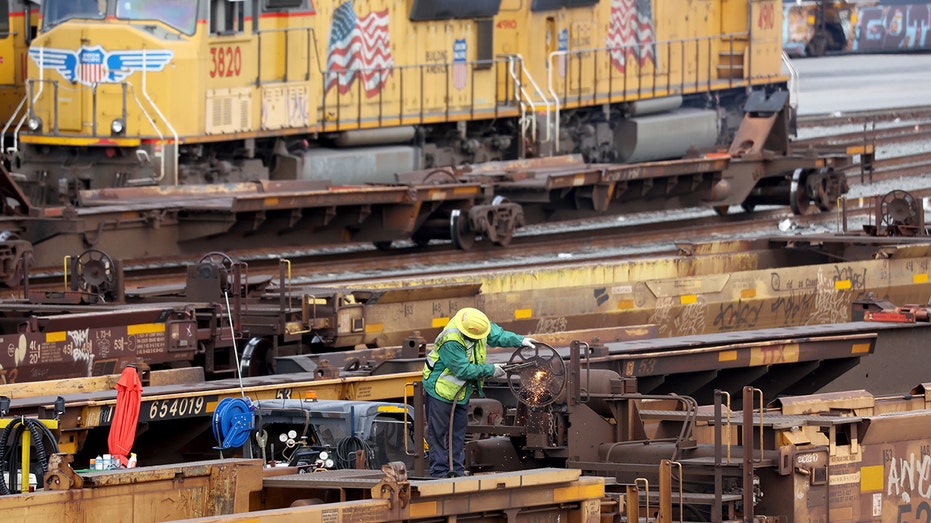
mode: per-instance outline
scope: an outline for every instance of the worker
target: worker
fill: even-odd
[[[430,465],[430,476],[437,478],[464,476],[464,443],[467,424],[467,404],[473,391],[480,394],[485,378],[499,378],[507,376],[503,364],[486,364],[487,346],[504,347],[533,347],[538,341],[505,330],[493,322],[480,310],[473,308],[463,308],[456,312],[443,331],[437,336],[433,348],[427,356],[423,372],[423,382],[427,429],[428,456]]]

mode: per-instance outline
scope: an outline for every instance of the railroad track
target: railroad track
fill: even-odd
[[[886,122],[894,122],[898,120],[931,120],[931,106],[916,106],[890,109],[879,109],[840,113],[829,113],[802,115],[797,118],[797,127],[802,128],[825,127],[837,127],[854,124],[872,124]]]

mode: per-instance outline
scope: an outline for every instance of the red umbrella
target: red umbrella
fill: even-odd
[[[108,438],[108,446],[110,454],[119,461],[122,466],[127,466],[128,458],[136,433],[136,429],[141,403],[142,385],[135,367],[127,366],[123,371],[115,387],[117,391],[117,399]]]

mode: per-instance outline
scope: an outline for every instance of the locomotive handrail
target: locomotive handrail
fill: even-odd
[[[788,83],[790,95],[789,104],[793,109],[797,109],[799,89],[799,73],[792,63],[787,53],[783,50],[781,57],[782,61],[789,73],[790,79]]]
[[[8,154],[15,154],[18,150],[18,139],[22,126],[33,113],[33,108],[36,102],[39,98],[44,90],[44,83],[48,81],[52,82],[54,89],[54,126],[53,128],[56,135],[58,131],[58,109],[57,105],[58,95],[58,84],[57,80],[43,80],[41,73],[39,79],[26,79],[26,86],[27,93],[20,104],[32,98],[28,105],[28,109],[19,120],[13,132],[13,146],[7,150]],[[2,134],[5,141],[5,134],[10,125],[16,118],[19,108],[17,110],[3,129]],[[35,82],[39,83],[39,91],[32,96]]]
[[[545,105],[546,139],[547,142],[551,140],[552,125],[551,120],[550,102],[529,73],[524,66],[524,62],[521,54],[506,55],[509,64],[508,71],[515,83],[515,94],[518,94],[517,99],[521,109],[521,123],[522,135],[527,131],[526,106],[530,106],[533,116],[530,120],[529,125],[531,132],[531,138],[534,143],[537,138],[536,118],[537,106],[532,96],[530,96],[525,88],[521,78],[525,76],[532,87]],[[520,64],[520,71],[516,71],[515,64]]]
[[[9,129],[10,125],[15,121],[21,110],[22,110],[28,99],[28,94],[25,94],[20,101],[13,113],[0,132],[0,145],[5,145],[5,139],[6,133]],[[14,146],[5,151],[11,154],[15,152],[15,134],[14,136]],[[24,115],[21,119],[25,119],[25,112]]]
[[[553,79],[553,72],[558,66],[555,61],[556,57],[561,57],[568,62],[568,51],[555,51],[550,53],[547,61],[548,77],[548,89],[554,100],[555,109],[554,122],[554,152],[559,155],[560,115],[560,109],[561,107],[559,97],[555,91]]]
[[[680,94],[685,93],[687,87],[696,90],[703,88],[710,89],[714,78],[711,71],[713,48],[711,44],[717,40],[732,41],[749,36],[747,32],[738,32],[689,38],[663,40],[647,44],[638,43],[613,46],[593,47],[554,52],[549,55],[550,65],[555,57],[566,56],[567,64],[576,63],[583,63],[583,58],[590,54],[595,55],[596,59],[590,61],[594,82],[598,81],[598,72],[607,62],[609,74],[608,78],[607,101],[617,100],[622,101],[627,98],[628,94],[635,91],[642,95],[644,86],[643,75],[633,75],[637,83],[631,87],[628,83],[629,74],[621,73],[623,84],[617,97],[613,84],[616,68],[611,62],[597,59],[598,54],[605,54],[610,58],[619,52],[624,57],[632,53],[639,57],[643,54],[639,49],[646,46],[654,48],[654,56],[661,54],[660,49],[666,48],[667,62],[671,60],[673,46],[679,46],[682,60],[679,86]],[[705,53],[709,68],[707,81],[704,86],[697,68],[687,81],[685,65],[687,45],[694,44],[696,55],[693,60],[696,64],[701,63],[701,42],[708,43]],[[553,75],[556,67],[550,66],[548,75],[552,93],[560,107],[569,99],[569,81],[563,81],[563,96],[558,96]],[[671,92],[671,75],[669,69],[662,75],[660,67],[654,67],[650,89],[655,96],[658,86],[657,79],[664,75],[667,77],[666,89]],[[577,103],[581,101],[582,94],[581,88],[576,98]],[[582,71],[580,66],[577,72],[581,81]],[[557,117],[557,131],[558,135],[558,115]]]
[[[408,125],[425,122],[427,115],[443,113],[448,120],[451,116],[450,112],[451,104],[449,100],[451,80],[450,72],[452,67],[461,63],[470,69],[472,88],[469,103],[468,113],[472,117],[477,112],[474,75],[477,70],[493,69],[496,64],[510,63],[506,56],[501,59],[460,62],[437,62],[402,65],[393,65],[389,67],[377,67],[357,68],[345,71],[320,70],[325,84],[339,75],[348,73],[365,74],[375,73],[384,74],[397,74],[401,92],[406,90],[406,79],[411,71],[418,73],[413,82],[423,94],[425,81],[424,75],[426,70],[432,68],[443,71],[445,82],[443,97],[446,101],[429,109],[424,107],[425,96],[412,96],[420,101],[420,109],[405,110],[403,98],[392,103],[398,108],[396,113],[385,110],[388,103],[379,98],[377,102],[378,110],[377,119],[380,124],[387,117],[397,118],[398,125]],[[357,114],[344,117],[341,113],[344,106],[341,101],[345,95],[337,86],[335,95],[328,95],[328,91],[324,90],[320,105],[316,108],[322,116],[318,123],[321,131],[330,132],[350,129],[349,124],[354,122],[357,129],[361,128],[364,121],[372,120],[377,117],[363,118],[361,108],[357,109]],[[496,98],[487,104],[487,110],[494,110],[497,118],[500,100]],[[364,94],[357,91],[356,95],[361,105]],[[328,106],[327,100],[335,97],[336,103]],[[328,107],[333,107],[333,114],[328,114]],[[354,89],[362,89],[362,84],[357,84]]]
[[[39,90],[32,98],[31,102],[29,103],[27,112],[22,116],[13,133],[13,142],[11,154],[17,153],[18,136],[21,128],[29,114],[31,114],[35,103],[41,95],[44,89],[44,68],[39,68]],[[27,79],[27,93],[24,97],[20,105],[30,97],[29,94],[32,91],[33,79]],[[0,139],[5,140],[5,133],[8,128],[10,123],[14,120],[19,108],[17,110],[3,129]],[[45,47],[39,47],[39,59],[40,63],[44,63],[44,59]],[[57,81],[55,81],[56,90],[55,97],[55,110],[56,131],[57,129]]]
[[[137,106],[151,126],[162,144],[165,142],[164,136],[158,127],[155,121],[145,109],[135,92],[134,86],[129,84],[131,94]],[[164,161],[162,162],[162,172],[158,178],[152,177],[153,181],[161,181],[164,177]],[[96,114],[95,119],[96,121]]]
[[[142,94],[150,104],[157,114],[168,128],[174,139],[174,145],[172,149],[173,155],[174,178],[173,183],[177,186],[178,182],[179,156],[178,153],[178,135],[174,128],[148,94],[147,89],[147,72],[148,68],[146,64],[147,58],[147,50],[142,49],[143,56],[142,60],[143,64],[142,73]],[[161,174],[157,181],[159,182],[164,179],[165,174],[164,169],[164,141],[162,138],[161,142],[163,149],[163,157],[160,163],[161,169]]]

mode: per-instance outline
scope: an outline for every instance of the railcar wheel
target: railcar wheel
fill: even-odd
[[[264,376],[274,374],[274,369],[273,358],[270,357],[273,350],[272,344],[266,339],[259,337],[254,337],[248,342],[243,350],[242,358],[240,364],[240,373],[244,377]]]
[[[832,211],[836,208],[838,199],[848,190],[845,179],[838,173],[832,169],[826,167],[818,171],[818,187],[816,191],[816,198],[819,209],[823,212],[828,212]]]
[[[375,241],[373,243],[377,250],[382,251],[387,251],[391,249],[392,245],[392,241]]]
[[[713,209],[715,213],[719,216],[725,216],[727,215],[729,210],[729,206],[725,205],[720,205],[722,206],[714,206]]]
[[[741,208],[747,213],[751,213],[755,210],[756,204],[752,203],[745,202],[741,204]]]
[[[453,245],[458,249],[463,250],[470,250],[473,246],[475,242],[475,234],[469,230],[468,220],[458,208],[452,211],[450,218],[450,234]]]
[[[498,237],[493,243],[494,245],[502,247],[506,247],[510,244],[513,237],[513,231],[508,231],[505,233],[499,233]]]
[[[795,215],[803,215],[807,214],[810,208],[810,198],[806,186],[806,174],[804,169],[799,168],[794,171],[790,186],[790,205],[792,210]]]

